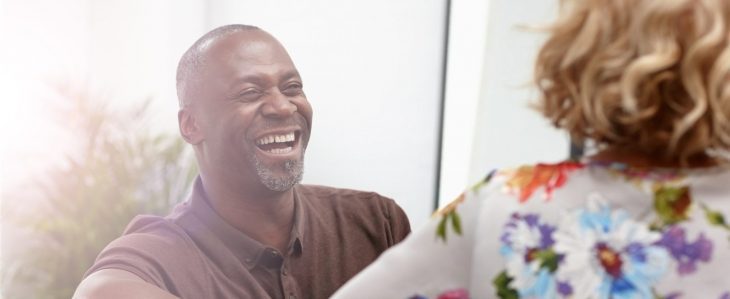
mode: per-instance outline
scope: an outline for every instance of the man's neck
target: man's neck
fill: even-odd
[[[256,192],[250,189],[260,189],[262,188],[229,188],[223,181],[213,179],[207,180],[203,179],[203,184],[212,207],[224,221],[250,237],[265,245],[274,247],[282,252],[286,252],[294,219],[294,194],[292,189],[282,192],[276,192],[263,189]]]

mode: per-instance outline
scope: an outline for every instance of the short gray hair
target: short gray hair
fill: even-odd
[[[258,30],[262,30],[256,26],[239,24],[231,24],[215,28],[198,39],[182,56],[178,64],[176,76],[176,85],[178,100],[181,108],[189,103],[187,96],[190,81],[199,71],[199,69],[204,63],[203,59],[205,50],[213,41],[217,39],[239,31]]]

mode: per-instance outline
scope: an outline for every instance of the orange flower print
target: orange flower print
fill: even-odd
[[[539,187],[544,187],[546,199],[550,199],[553,191],[566,183],[569,172],[585,167],[582,163],[571,161],[566,161],[555,164],[540,164],[523,166],[507,174],[509,178],[506,183],[507,190],[518,194],[519,202],[525,202]]]

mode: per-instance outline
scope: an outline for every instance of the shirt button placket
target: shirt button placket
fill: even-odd
[[[293,282],[291,277],[288,277],[289,271],[288,272],[287,262],[285,261],[281,268],[282,281],[285,293],[289,293],[287,298],[291,299],[295,299],[297,298],[295,295]]]

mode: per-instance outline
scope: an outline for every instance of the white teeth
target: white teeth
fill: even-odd
[[[286,142],[290,142],[295,140],[295,135],[294,132],[282,135],[271,135],[263,137],[257,140],[256,143],[259,145],[264,145],[269,144],[274,142],[281,143]]]
[[[287,147],[285,148],[281,148],[271,149],[267,151],[267,152],[275,154],[284,154],[288,153],[292,151],[292,147]]]

